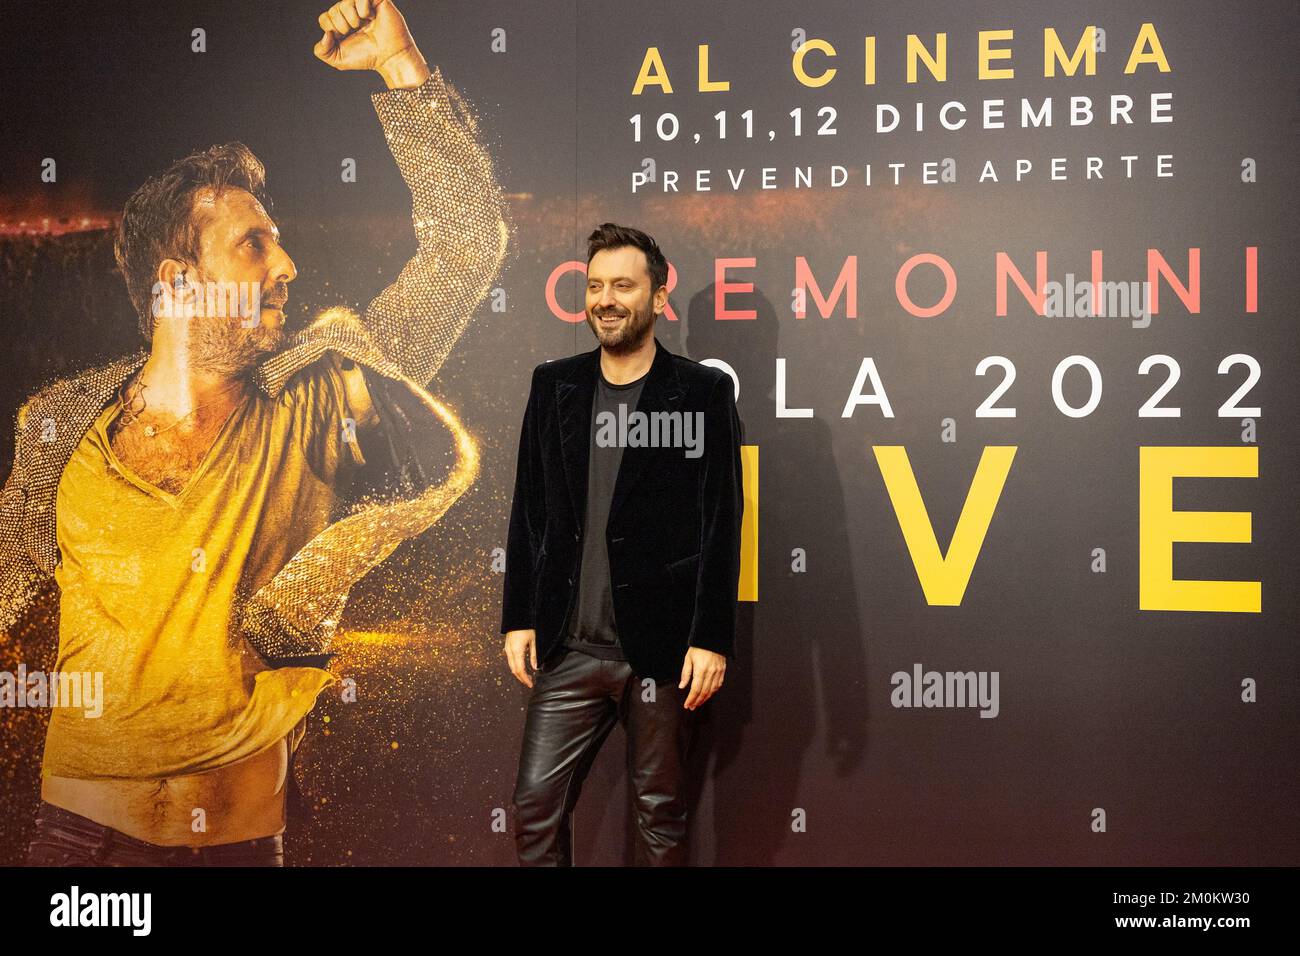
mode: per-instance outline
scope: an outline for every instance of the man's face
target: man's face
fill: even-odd
[[[257,199],[246,190],[230,187],[217,196],[210,190],[201,191],[195,198],[194,214],[200,227],[199,261],[196,274],[186,278],[199,284],[220,283],[219,292],[226,296],[225,315],[211,314],[204,308],[189,320],[191,350],[194,360],[205,367],[232,373],[249,368],[263,354],[279,350],[285,341],[287,286],[296,276],[295,265],[279,243],[279,231]],[[247,316],[242,306],[255,306]]]
[[[644,252],[633,245],[598,251],[587,266],[586,319],[605,351],[616,354],[634,352],[652,333],[655,320],[666,304],[667,288],[662,286],[651,295],[651,280]]]

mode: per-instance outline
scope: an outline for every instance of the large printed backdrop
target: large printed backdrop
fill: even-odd
[[[358,681],[358,702],[322,697],[299,763],[306,804],[288,832],[290,863],[511,863],[514,847],[497,811],[509,806],[526,695],[500,659],[498,549],[504,544],[520,418],[534,364],[595,346],[579,312],[585,234],[610,219],[655,235],[675,269],[670,307],[655,331],[669,349],[734,371],[751,468],[747,509],[758,533],[744,572],[758,599],[742,603],[740,650],[697,738],[693,836],[699,864],[1296,864],[1296,475],[1294,281],[1288,243],[1295,216],[1295,12],[1289,3],[1004,3],[988,10],[953,3],[407,2],[401,6],[423,50],[478,108],[519,233],[504,274],[432,388],[460,410],[485,449],[481,480],[432,533],[402,549],[354,593],[338,668]],[[266,162],[284,239],[301,272],[291,294],[298,306],[364,302],[412,250],[409,206],[367,101],[374,78],[332,75],[310,56],[317,6],[239,3],[67,6],[2,38],[11,123],[0,149],[0,296],[7,414],[44,381],[137,346],[105,228],[137,182],[176,155],[213,142],[242,139]],[[575,816],[579,863],[623,862],[631,832],[621,731],[600,755]],[[44,714],[0,714],[4,860],[20,858],[35,806]],[[1048,283],[1089,282],[1098,250],[1105,281],[1157,282],[1159,309],[1148,316],[1049,316],[1034,305],[1039,253]],[[0,647],[5,667],[52,665],[57,604],[51,594]],[[924,691],[927,671],[983,674],[997,705],[958,706]],[[1069,59],[1094,25],[1095,73],[1043,66],[1048,27]],[[12,227],[47,216],[87,225],[55,237]],[[1179,518],[1169,511],[1248,513],[1249,519]],[[1259,582],[1236,587],[1160,585],[1166,580]],[[39,181],[43,158],[59,159],[58,183]],[[343,158],[357,159],[358,183],[339,181]],[[207,53],[190,52],[194,28],[206,30]],[[909,33],[922,48],[909,83]]]

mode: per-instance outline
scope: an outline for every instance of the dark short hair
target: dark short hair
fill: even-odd
[[[176,258],[196,262],[199,256],[201,223],[195,214],[194,203],[196,194],[208,187],[220,196],[228,187],[242,188],[252,194],[269,212],[271,203],[265,189],[265,170],[262,162],[241,142],[230,142],[185,156],[150,178],[133,193],[126,203],[114,245],[114,255],[125,280],[144,338],[151,341],[153,330],[152,299],[158,266],[165,258]]]
[[[668,264],[658,245],[653,238],[640,230],[607,222],[600,225],[587,238],[588,254],[588,266],[595,254],[599,251],[631,246],[641,249],[645,255],[651,280],[651,291],[652,295],[660,286],[666,286],[668,279]]]

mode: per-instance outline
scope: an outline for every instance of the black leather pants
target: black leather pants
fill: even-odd
[[[571,814],[598,751],[617,720],[624,726],[628,744],[628,766],[635,805],[636,865],[685,865],[687,814],[685,770],[694,714],[682,707],[690,688],[679,691],[676,680],[655,683],[654,701],[644,700],[649,692],[626,662],[601,660],[578,651],[561,649],[556,658],[543,663],[536,675],[528,706],[514,798],[517,849],[520,865],[572,865]]]

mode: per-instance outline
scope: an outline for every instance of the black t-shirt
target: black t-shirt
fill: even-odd
[[[606,542],[606,530],[611,501],[623,453],[622,436],[607,448],[597,444],[598,420],[601,412],[611,413],[616,421],[625,420],[636,408],[648,372],[637,380],[623,385],[610,384],[598,367],[591,419],[590,446],[585,527],[576,599],[565,646],[606,660],[626,660],[618,636],[613,609],[611,579]],[[626,405],[626,412],[620,416],[619,405]]]

